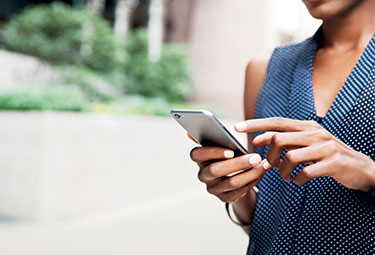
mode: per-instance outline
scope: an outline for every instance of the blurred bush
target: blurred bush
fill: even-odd
[[[59,2],[54,2],[50,4],[43,4],[28,8],[20,14],[15,16],[4,26],[1,43],[6,49],[35,56],[54,65],[59,79],[39,88],[34,91],[34,86],[29,86],[29,90],[23,89],[4,93],[0,93],[0,109],[41,110],[65,110],[69,111],[90,110],[97,112],[111,112],[145,114],[168,115],[171,108],[178,103],[186,102],[192,91],[188,63],[187,48],[180,45],[163,45],[160,61],[151,62],[148,57],[148,44],[147,31],[142,29],[129,33],[125,39],[121,41],[117,40],[111,27],[101,17],[86,10],[77,10]],[[58,87],[54,84],[63,84]]]
[[[80,90],[72,86],[62,85],[51,85],[43,89],[38,89],[34,90],[26,89],[21,89],[13,91],[4,92],[0,93],[0,109],[10,110],[14,109],[19,110],[50,110],[73,111],[81,111],[87,109],[88,105],[88,102],[86,98],[81,92]]]
[[[69,84],[76,87],[80,89],[85,96],[91,101],[110,101],[122,96],[122,91],[118,75],[121,75],[117,72],[99,73],[92,70],[84,67],[68,66],[61,66],[58,68],[61,78],[59,83]]]
[[[109,71],[116,66],[116,47],[115,38],[112,30],[106,22],[106,21],[86,10],[76,10],[60,2],[54,2],[50,4],[44,4],[29,8],[20,14],[12,18],[5,26],[3,32],[3,43],[6,48],[11,50],[36,56],[54,63],[67,63],[84,65],[95,70],[104,71]]]
[[[127,94],[135,94],[147,97],[160,97],[170,102],[177,101],[184,101],[190,96],[192,89],[189,77],[189,72],[187,60],[187,51],[185,47],[174,45],[164,45],[160,60],[154,63],[148,60],[148,45],[147,32],[143,28],[130,33],[126,40],[125,45],[126,56],[124,68],[125,72],[125,86]]]

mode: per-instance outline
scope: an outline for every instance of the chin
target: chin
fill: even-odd
[[[353,9],[364,0],[302,0],[310,13],[314,18],[324,20],[328,20],[342,15],[349,12]]]

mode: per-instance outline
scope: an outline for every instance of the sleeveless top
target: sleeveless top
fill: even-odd
[[[250,238],[247,254],[375,254],[375,199],[374,192],[364,192],[346,188],[331,177],[323,177],[317,178],[300,187],[293,182],[289,183],[285,182],[279,175],[275,168],[266,173],[258,185],[259,190],[257,203],[250,232]],[[269,63],[264,84],[260,90],[256,105],[255,118],[282,117],[301,120],[314,120],[336,137],[353,149],[367,155],[371,158],[375,159],[375,35],[371,40],[324,118],[316,117],[312,83],[313,61],[321,36],[320,28],[314,36],[302,42],[281,47],[275,49]],[[256,147],[255,152],[266,158],[268,147]],[[299,172],[306,164],[296,166],[292,174],[292,180]],[[262,133],[256,132],[254,137]]]

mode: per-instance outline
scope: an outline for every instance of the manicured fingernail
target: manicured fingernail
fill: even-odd
[[[225,152],[224,150],[224,157],[227,158],[233,158],[234,156],[234,152],[230,150],[226,150]]]
[[[263,168],[266,170],[270,170],[272,167],[266,159],[263,164]]]
[[[261,163],[261,157],[258,155],[254,155],[250,157],[249,160],[250,164],[252,165],[256,165]]]
[[[235,126],[237,130],[242,131],[246,129],[247,125],[248,124],[244,121],[242,122],[236,123]]]

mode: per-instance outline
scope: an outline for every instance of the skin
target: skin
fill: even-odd
[[[213,161],[225,160],[224,153],[228,149],[220,148],[195,147],[190,154],[192,160],[198,163],[199,169],[198,177],[200,181],[206,184],[208,193],[217,196],[222,202],[231,202],[235,213],[240,222],[246,225],[251,223],[253,213],[256,205],[257,195],[253,188],[261,179],[270,166],[264,167],[265,160],[262,161],[251,170],[255,175],[248,176],[244,174],[238,174],[235,178],[240,178],[247,184],[245,188],[241,187],[233,187],[232,191],[240,190],[240,196],[230,196],[234,193],[228,193],[228,191],[217,189],[213,190],[209,187],[224,185],[223,182],[229,182],[228,178],[224,176],[217,177],[216,179],[208,178],[206,179],[201,177],[201,173],[205,171]],[[255,115],[255,107],[258,94],[263,84],[270,56],[270,53],[259,55],[248,63],[246,70],[245,81],[244,105],[245,119],[253,119]],[[257,155],[253,153],[253,146],[252,142],[253,138],[252,132],[247,134],[248,142],[248,152],[252,155]],[[227,169],[237,168],[241,160],[240,158],[236,158],[234,162],[232,160],[233,166]],[[223,156],[220,158],[214,159],[213,152]],[[189,138],[195,140],[188,134]],[[248,229],[243,229],[248,233]],[[246,169],[250,167],[250,166],[243,168]]]
[[[330,176],[347,188],[361,190],[367,192],[375,188],[375,162],[370,158],[364,154],[353,150],[348,146],[339,140],[314,121],[302,121],[276,117],[276,118],[249,120],[237,124],[236,127],[239,132],[269,131],[253,139],[254,146],[270,146],[267,156],[268,162],[279,170],[280,176],[287,182],[291,182],[291,174],[298,164],[305,163],[310,163],[294,178],[295,184],[302,185],[316,177]],[[289,149],[286,154],[284,160],[280,159],[283,149]]]
[[[245,116],[246,121],[237,123],[235,128],[239,132],[248,134],[249,155],[233,158],[233,154],[225,148],[218,148],[197,147],[191,151],[191,159],[198,163],[199,169],[198,179],[206,184],[208,192],[216,196],[222,201],[232,203],[236,215],[239,221],[247,225],[251,224],[252,218],[256,205],[257,196],[253,188],[261,179],[267,170],[273,166],[278,169],[281,177],[287,182],[291,182],[291,173],[296,166],[301,163],[309,163],[294,179],[297,185],[302,185],[315,178],[323,176],[330,176],[347,188],[360,190],[366,192],[375,189],[375,164],[374,160],[359,152],[355,151],[332,135],[318,124],[313,121],[304,121],[278,118],[260,119],[254,120],[255,104],[261,87],[263,83],[270,55],[266,54],[255,58],[249,62],[246,71],[244,98]],[[302,0],[312,16],[323,20],[323,39],[316,53],[314,61],[313,84],[316,115],[325,116],[343,85],[375,32],[375,0],[328,0],[312,1]],[[270,146],[267,158],[262,160],[253,152],[253,146],[266,146]],[[253,140],[252,133],[257,131],[267,132]],[[238,173],[231,177],[227,175],[250,167],[254,167],[249,171]],[[289,150],[283,161],[279,158],[284,148]],[[249,160],[250,157],[258,157],[252,164]]]

